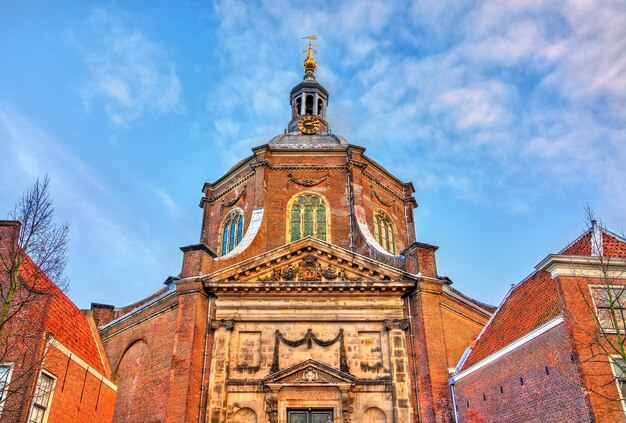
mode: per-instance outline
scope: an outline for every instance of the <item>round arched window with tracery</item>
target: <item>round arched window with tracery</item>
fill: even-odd
[[[397,250],[395,236],[395,229],[393,224],[389,215],[380,209],[379,211],[375,213],[374,220],[374,235],[376,240],[382,247],[393,255],[397,255]]]
[[[221,250],[223,256],[233,250],[242,239],[244,219],[242,211],[240,209],[236,209],[229,212],[224,221],[222,232],[222,246]]]
[[[291,243],[307,236],[311,236],[327,242],[328,232],[328,217],[327,219],[328,210],[325,200],[319,195],[312,193],[304,193],[298,195],[290,201],[290,206],[288,212],[289,238]]]

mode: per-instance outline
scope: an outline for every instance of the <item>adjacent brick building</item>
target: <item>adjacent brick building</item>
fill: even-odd
[[[18,288],[12,298],[8,318],[1,327],[0,336],[0,419],[3,423],[40,422],[112,422],[116,386],[111,380],[108,364],[95,323],[82,313],[57,286],[36,265],[28,256],[24,255],[20,266]],[[18,251],[17,238],[21,223],[14,221],[0,221],[0,253],[4,270],[8,260]],[[8,292],[9,274],[4,271],[0,275],[0,291],[4,300]]]
[[[534,273],[511,289],[471,349],[460,362],[456,373],[451,380],[459,421],[476,422],[545,422],[549,421],[570,422],[592,421],[603,422],[626,422],[622,392],[625,392],[626,378],[622,340],[626,302],[626,240],[592,222],[591,228],[559,253],[550,255],[538,264]]]
[[[204,184],[200,206],[203,210],[199,243],[184,247],[181,275],[167,279],[165,287],[143,301],[121,308],[94,303],[91,313],[98,325],[118,386],[114,422],[299,422],[303,421],[368,422],[418,422],[453,421],[452,394],[447,384],[448,372],[485,324],[494,309],[454,290],[449,279],[438,276],[435,255],[437,247],[416,241],[412,212],[417,205],[412,184],[401,181],[365,154],[365,150],[330,132],[326,118],[329,93],[314,78],[316,63],[309,50],[303,79],[290,93],[292,115],[286,131],[260,146],[215,182]]]

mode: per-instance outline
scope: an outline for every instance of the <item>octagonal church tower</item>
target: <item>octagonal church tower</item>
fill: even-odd
[[[316,63],[310,43],[304,66],[304,78],[290,92],[291,117],[286,131],[260,146],[213,183],[205,183],[200,206],[203,210],[199,243],[181,248],[184,254],[181,274],[166,280],[166,287],[145,299],[125,307],[94,304],[91,311],[98,324],[110,364],[119,381],[114,421],[223,422],[407,422],[452,421],[454,413],[447,383],[449,368],[453,367],[487,321],[493,309],[454,290],[449,279],[438,276],[435,255],[437,247],[416,241],[413,212],[417,205],[412,184],[402,181],[364,154],[364,149],[331,132],[328,122],[329,93],[315,78]]]

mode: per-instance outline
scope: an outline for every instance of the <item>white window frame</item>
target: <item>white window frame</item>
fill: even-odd
[[[6,388],[1,391],[0,392],[0,416],[1,416],[3,408],[4,408],[4,402],[6,399],[6,392],[11,380],[12,375],[13,371],[14,363],[10,362],[11,363],[0,363],[0,367],[8,367],[9,369],[6,382],[5,387]]]
[[[37,379],[37,382],[30,409],[27,422],[31,421],[33,411],[35,407],[35,401],[37,392],[39,385],[40,380],[42,375],[52,378],[52,385],[50,393],[42,421],[42,423],[47,423],[50,411],[52,405],[54,392],[56,388],[57,378],[52,374],[42,369]]]
[[[608,327],[604,327],[601,320],[598,312],[599,308],[596,300],[596,296],[594,292],[596,290],[611,288],[612,289],[618,288],[624,291],[621,295],[625,297],[623,299],[624,305],[621,309],[624,310],[624,314],[626,317],[626,285],[612,284],[589,284],[589,288],[590,294],[595,311],[595,315],[601,330],[606,333],[617,333],[618,329],[622,333],[626,333],[626,318],[625,316],[624,323],[625,328],[623,329]],[[605,309],[604,307],[600,307],[600,309]]]
[[[618,376],[617,372],[621,370],[615,364],[615,360],[621,360],[625,362],[625,368],[626,366],[626,360],[624,360],[624,357],[617,355],[611,355],[609,358],[611,368],[620,400],[624,413],[626,414],[626,399],[623,395],[620,385],[620,379]],[[626,373],[625,371],[623,379],[626,385]]]

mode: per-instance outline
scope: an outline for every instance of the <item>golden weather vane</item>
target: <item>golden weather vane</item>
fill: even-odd
[[[317,50],[313,49],[318,45],[311,43],[315,40],[317,40],[317,36],[314,34],[307,36],[301,38],[303,39],[307,39],[309,44],[305,43],[306,49],[302,51],[308,54],[304,61],[303,66],[305,74],[313,75],[315,71],[317,66],[317,62],[313,56],[313,53],[318,54]]]

